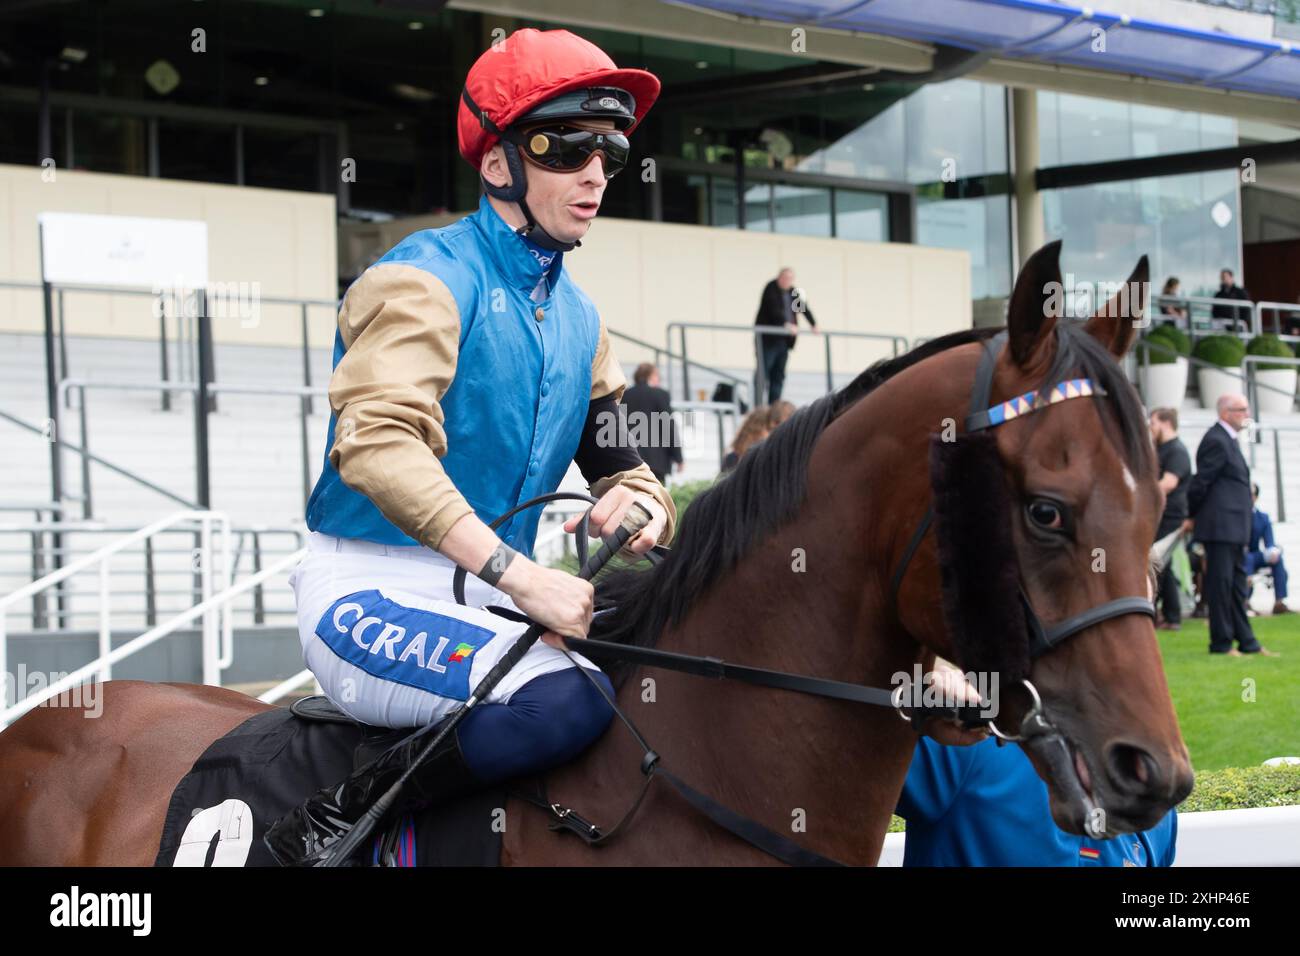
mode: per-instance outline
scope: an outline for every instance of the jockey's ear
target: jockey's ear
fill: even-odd
[[[1143,255],[1127,281],[1103,307],[1087,321],[1084,329],[1105,346],[1118,359],[1125,355],[1135,339],[1138,325],[1144,314],[1149,298],[1149,264],[1147,256]]]
[[[508,145],[498,141],[484,153],[480,165],[480,173],[483,178],[494,186],[507,187],[512,184],[512,179],[504,152]]]
[[[1059,266],[1061,242],[1057,240],[1042,247],[1029,258],[1021,269],[1009,302],[1007,321],[1009,337],[1009,351],[1012,361],[1018,366],[1025,369],[1037,364],[1039,350],[1049,345],[1050,335],[1057,321],[1064,313],[1064,292]]]

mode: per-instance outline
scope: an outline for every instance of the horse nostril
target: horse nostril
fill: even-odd
[[[1107,766],[1111,779],[1120,790],[1134,794],[1150,794],[1158,792],[1163,788],[1163,776],[1160,765],[1150,753],[1144,749],[1126,744],[1112,744],[1108,749],[1106,757]]]

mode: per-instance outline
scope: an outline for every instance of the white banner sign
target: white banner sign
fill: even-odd
[[[204,287],[208,283],[207,223],[200,221],[52,212],[44,212],[38,216],[41,231],[44,280],[58,284],[74,284],[152,289]]]

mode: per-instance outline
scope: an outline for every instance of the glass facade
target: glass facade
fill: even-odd
[[[1043,192],[1045,235],[1063,240],[1062,269],[1082,283],[1123,281],[1142,254],[1149,255],[1153,285],[1162,285],[1167,277],[1178,276],[1183,294],[1211,296],[1219,285],[1218,272],[1226,267],[1241,275],[1241,219],[1237,171],[1227,170],[1102,183]],[[1144,157],[1236,146],[1238,125],[1230,118],[1042,91],[1038,92],[1040,163],[1043,167]]]
[[[969,252],[973,298],[993,301],[1009,294],[1013,274],[1006,87],[964,79],[921,85],[843,77],[844,65],[687,39],[673,39],[448,9],[430,14],[383,4],[304,5],[290,0],[225,0],[220,4],[159,5],[151,0],[70,0],[64,4],[24,5],[0,15],[0,46],[13,52],[9,86],[31,94],[0,101],[0,162],[33,163],[38,149],[35,92],[46,69],[52,94],[90,94],[72,107],[56,100],[50,116],[50,152],[59,165],[108,172],[303,190],[336,190],[340,157],[355,162],[356,178],[341,195],[353,209],[398,216],[476,207],[478,177],[458,156],[454,123],[463,76],[498,27],[574,28],[618,62],[651,69],[663,82],[663,95],[633,139],[632,167],[607,187],[602,213],[611,216],[865,241],[902,240]],[[1176,274],[1191,295],[1213,290],[1220,267],[1241,268],[1241,209],[1235,173],[1228,170],[1050,190],[1043,194],[1046,235],[1065,238],[1063,267],[1084,282],[1121,280],[1141,253],[1151,255],[1154,279]],[[1054,92],[1038,92],[1040,165],[1046,167],[1215,149],[1238,143],[1236,120]],[[207,30],[208,52],[199,57],[189,48],[194,27]],[[24,41],[35,35],[60,36],[60,45],[44,48]],[[657,162],[655,178],[638,175],[649,158]],[[831,80],[802,82],[820,67]]]

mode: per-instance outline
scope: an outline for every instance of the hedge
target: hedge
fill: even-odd
[[[1295,358],[1295,353],[1289,345],[1281,340],[1274,334],[1269,333],[1252,338],[1247,344],[1246,353],[1250,355],[1258,355],[1291,358]],[[1258,371],[1271,370],[1295,371],[1295,365],[1261,363],[1255,366]]]
[[[1198,340],[1192,352],[1193,357],[1223,368],[1236,368],[1240,366],[1246,353],[1246,348],[1239,338],[1229,335],[1214,335]]]
[[[1178,356],[1190,355],[1191,345],[1190,338],[1173,324],[1156,326],[1146,335],[1146,341],[1176,352],[1177,356],[1158,348],[1147,349],[1148,363],[1152,365],[1161,364],[1173,364]]]

